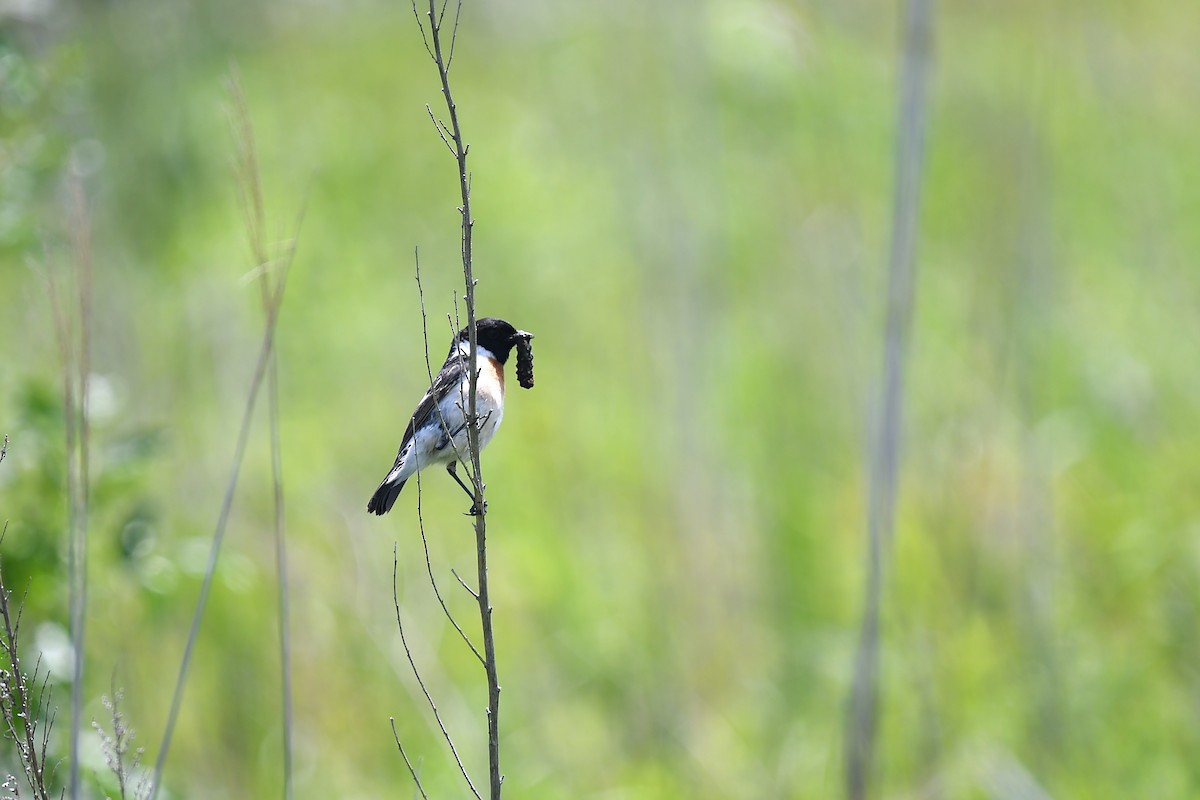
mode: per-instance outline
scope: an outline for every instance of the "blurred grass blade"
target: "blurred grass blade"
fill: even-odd
[[[162,776],[179,712],[191,657],[205,610],[228,520],[252,421],[253,413],[260,388],[264,380],[273,349],[277,322],[295,250],[295,236],[280,271],[268,310],[265,328],[254,373],[241,420],[234,456],[208,559],[179,670],[170,708],[148,795],[150,800],[154,800],[161,785]],[[297,221],[297,238],[303,214],[303,210]]]
[[[268,366],[268,411],[273,493],[273,528],[275,549],[281,683],[281,718],[283,745],[284,800],[290,800],[293,794],[293,739],[289,593],[282,467],[282,450],[279,416],[278,356],[272,349]],[[258,280],[264,314],[270,314],[272,280],[265,236],[265,212],[254,132],[238,70],[234,64],[230,70],[228,88],[231,101],[230,118],[237,158],[236,178],[242,197],[243,217]]]
[[[882,398],[872,436],[868,507],[868,532],[865,598],[846,725],[845,765],[846,795],[851,800],[864,800],[868,794],[876,744],[879,691],[880,622],[885,560],[893,532],[897,489],[905,371],[914,301],[915,266],[926,124],[926,89],[929,56],[932,0],[911,0],[906,4],[901,77],[892,231],[888,270],[889,288],[884,350]]]

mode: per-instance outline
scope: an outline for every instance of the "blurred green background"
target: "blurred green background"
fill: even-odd
[[[878,393],[897,99],[898,5],[866,2],[467,2],[452,75],[473,164],[479,309],[536,333],[537,388],[511,392],[503,433],[486,453],[492,586],[503,695],[502,748],[506,796],[525,798],[827,798],[841,795],[844,710],[863,602],[867,433]],[[26,628],[67,700],[64,451],[59,364],[46,286],[46,264],[69,265],[64,174],[80,174],[91,210],[95,264],[93,498],[85,719],[100,718],[115,668],[137,741],[153,762],[230,464],[263,324],[232,166],[227,75],[236,61],[258,138],[270,240],[286,240],[306,207],[278,337],[291,580],[297,797],[414,797],[387,721],[392,716],[433,797],[466,795],[399,646],[391,592],[393,543],[399,548],[399,600],[422,671],[472,773],[485,777],[484,676],[435,603],[418,534],[414,491],[383,519],[363,510],[426,383],[413,251],[419,245],[434,362],[445,350],[455,294],[461,294],[454,166],[425,114],[442,99],[407,3],[127,0],[99,3],[30,0],[0,4],[0,430],[13,438],[0,478],[5,578],[18,590],[30,584]],[[927,164],[897,526],[884,602],[883,702],[876,784],[885,798],[1186,798],[1200,796],[1200,102],[1200,15],[1192,2],[1018,2],[941,3],[936,10]],[[260,407],[166,776],[172,797],[279,797],[281,739],[269,444]],[[473,575],[474,541],[459,489],[433,476],[422,495],[434,569],[454,611],[475,636],[474,605],[449,572]],[[87,771],[108,782],[96,735],[86,730]]]

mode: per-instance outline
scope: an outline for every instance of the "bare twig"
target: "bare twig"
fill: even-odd
[[[478,588],[475,596],[479,607],[484,643],[484,664],[487,677],[489,702],[487,710],[490,789],[492,800],[498,800],[501,794],[502,776],[500,772],[498,715],[500,690],[497,671],[492,616],[488,585],[486,542],[486,504],[480,458],[480,422],[477,411],[477,385],[479,376],[475,294],[476,282],[473,272],[473,231],[474,221],[471,211],[471,177],[467,165],[469,145],[465,143],[449,81],[449,69],[443,54],[441,34],[441,17],[435,20],[434,0],[429,0],[428,18],[434,53],[433,59],[437,67],[450,122],[450,131],[460,184],[461,252],[464,275],[469,350],[467,368],[469,372],[468,407],[464,412],[468,424],[467,439],[470,460],[468,472],[475,489],[474,507],[479,511],[475,518]],[[455,30],[461,13],[461,0],[456,15]]]
[[[444,144],[452,155],[456,155],[456,152],[448,137],[445,124],[440,120],[435,117],[429,104],[425,104],[428,114]]]
[[[420,794],[424,798],[428,800],[428,796],[425,791],[418,775],[405,750],[401,742],[397,731],[394,717],[390,717],[389,719],[393,733],[394,739],[409,771]]]
[[[448,123],[440,121],[430,112],[441,137],[452,151],[456,164],[460,189],[461,255],[463,268],[469,349],[467,354],[468,394],[466,410],[468,459],[463,460],[474,489],[474,509],[478,512],[474,518],[478,590],[473,592],[479,609],[483,639],[483,661],[488,687],[487,726],[490,800],[500,800],[502,784],[499,753],[499,707],[500,693],[488,582],[486,539],[486,504],[480,460],[480,422],[477,405],[477,390],[479,374],[475,295],[476,281],[473,274],[472,233],[474,222],[471,210],[471,178],[467,163],[470,146],[465,143],[449,80],[449,71],[463,4],[458,0],[449,51],[444,50],[442,32],[448,0],[443,0],[440,12],[434,0],[428,0],[427,32],[413,1],[413,8],[428,52],[437,69],[448,116]],[[455,325],[455,332],[463,328]]]
[[[915,252],[924,152],[927,63],[929,59],[931,0],[909,0],[906,7],[897,144],[897,174],[893,200],[893,224],[889,263],[889,288],[883,373],[883,394],[873,435],[868,514],[868,561],[864,607],[846,727],[845,768],[846,793],[849,800],[863,800],[868,794],[877,735],[880,620],[886,550],[892,538],[896,500],[905,367],[914,301]]]
[[[275,561],[277,573],[277,607],[279,631],[279,652],[281,675],[281,705],[283,746],[284,800],[289,800],[293,795],[293,741],[290,654],[290,622],[288,577],[279,406],[278,361],[277,353],[273,347],[269,356],[267,383],[273,494]],[[265,234],[265,213],[255,139],[247,104],[236,67],[231,67],[229,90],[232,103],[231,122],[235,132],[238,182],[241,190],[245,224],[260,288],[260,298],[265,314],[270,312],[272,286]]]
[[[449,610],[441,594],[433,573],[429,548],[424,526],[422,502],[422,484],[419,470],[417,476],[417,511],[419,527],[429,579],[435,595],[447,618],[474,655],[483,664],[483,657]],[[429,357],[426,309],[424,305],[423,290],[420,273],[419,250],[414,249],[414,256],[416,267],[416,279],[419,296],[423,338],[425,346],[425,361],[431,387],[433,382],[432,367]]]
[[[427,374],[431,389],[434,381],[429,353],[429,343],[427,327],[427,317],[423,294],[423,287],[420,274],[419,249],[415,248],[414,253],[422,326],[424,352]],[[433,410],[437,413],[439,424],[448,437],[449,445],[454,451],[457,461],[462,462],[464,454],[459,445],[455,442],[453,433],[443,414],[443,410],[440,404],[435,404]],[[460,363],[460,368],[462,356],[461,349],[455,349],[453,353]],[[451,340],[454,341],[459,329],[451,327]],[[418,470],[418,491],[421,487],[420,474]]]
[[[484,663],[483,657],[449,610],[441,594],[433,573],[428,543],[423,520],[420,472],[417,476],[418,489],[417,507],[419,530],[423,546],[428,576],[435,595],[446,617],[480,663]]]
[[[396,618],[403,648],[413,673],[433,713],[436,722],[444,738],[461,773],[472,793],[478,800],[482,799],[458,753],[455,745],[440,715],[437,705],[422,678],[408,643],[403,624],[399,605],[397,585],[398,575],[398,550],[394,544],[393,561],[393,596]]]
[[[457,5],[456,12],[449,51],[446,61],[445,69],[446,73],[449,73],[453,60],[457,40],[457,36],[462,9],[462,5],[461,0]],[[443,15],[444,17],[445,4],[443,6]],[[441,23],[441,19],[439,17],[439,27]]]
[[[154,800],[161,785],[162,775],[178,716],[190,661],[215,573],[216,565],[232,505],[233,497],[245,451],[257,396],[265,377],[274,345],[276,326],[295,250],[295,235],[282,262],[267,311],[265,328],[255,368],[243,413],[233,459],[200,590],[182,657],[166,725],[160,747],[149,792],[149,800]],[[303,218],[303,209],[296,220],[296,236]]]
[[[459,575],[455,569],[451,569],[452,574],[463,588],[474,598],[478,601],[478,592],[469,586]]]
[[[414,248],[415,279],[417,284],[421,316],[424,351],[424,356],[427,372],[427,377],[432,387],[433,381],[432,365],[429,354],[429,340],[427,326],[427,317],[420,270],[419,248]]]
[[[462,464],[471,483],[474,484],[474,473],[468,440],[468,445],[466,453],[457,444],[452,442],[458,462]],[[459,331],[463,329],[460,317],[458,296],[456,292],[453,297],[454,315],[446,317],[453,336]],[[453,352],[458,368],[465,372],[468,368],[469,359],[460,347]],[[461,397],[456,404],[465,421],[469,421],[469,401],[465,408]],[[477,380],[479,373],[479,369],[475,369],[473,373]],[[486,419],[482,422],[475,421],[481,429]]]
[[[412,3],[412,8],[416,22],[417,20],[418,28],[422,36],[422,37],[425,48],[431,59],[436,60],[433,51],[430,46],[415,0]]]

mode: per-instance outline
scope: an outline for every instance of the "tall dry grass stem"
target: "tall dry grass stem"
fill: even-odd
[[[267,381],[267,396],[273,491],[273,533],[277,580],[278,643],[281,675],[281,718],[283,745],[284,800],[291,800],[293,793],[293,739],[289,591],[279,405],[278,357],[276,349],[272,349],[269,359]],[[241,193],[244,224],[258,282],[264,315],[269,312],[272,293],[271,264],[265,234],[265,212],[255,137],[238,69],[232,65],[229,78],[230,120],[234,136],[236,181]]]
[[[93,285],[93,262],[89,215],[81,178],[69,168],[66,177],[68,233],[71,246],[71,269],[67,288],[60,286],[53,263],[47,263],[46,272],[56,339],[60,354],[62,375],[68,517],[67,555],[69,620],[72,648],[71,725],[68,734],[69,745],[68,792],[72,800],[77,800],[80,792],[79,758],[86,631],[87,587],[87,538],[90,495],[90,428],[88,399],[90,392]],[[69,288],[74,288],[75,298],[69,298]]]
[[[865,596],[845,729],[845,789],[848,800],[864,800],[868,797],[877,748],[880,658],[880,625],[886,562],[894,528],[906,365],[915,295],[916,250],[925,147],[927,74],[931,42],[931,0],[910,0],[905,5],[896,148],[896,175],[893,199],[892,232],[888,263],[888,298],[882,374],[882,394],[872,432],[868,498],[868,521]]]
[[[253,413],[261,386],[264,382],[274,345],[277,323],[296,246],[296,240],[303,217],[303,209],[297,217],[295,232],[279,265],[279,273],[268,303],[265,326],[253,375],[244,407],[224,496],[211,543],[209,555],[174,688],[168,717],[159,749],[149,794],[150,800],[154,800],[161,786],[163,772],[180,710],[188,671],[214,577],[218,558],[225,534],[235,491],[249,436]]]

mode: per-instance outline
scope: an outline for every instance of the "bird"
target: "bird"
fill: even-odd
[[[474,493],[456,474],[457,463],[468,459],[467,420],[469,409],[470,375],[469,364],[470,352],[469,329],[468,325],[454,336],[445,362],[409,420],[394,464],[368,502],[367,512],[380,516],[390,511],[406,482],[418,472],[432,465],[445,465],[448,473],[472,498],[471,516],[481,512],[476,507]],[[479,422],[479,446],[480,452],[492,440],[503,418],[504,404],[504,366],[515,346],[527,347],[534,334],[516,328],[504,319],[488,317],[476,321],[477,361],[476,416]]]

